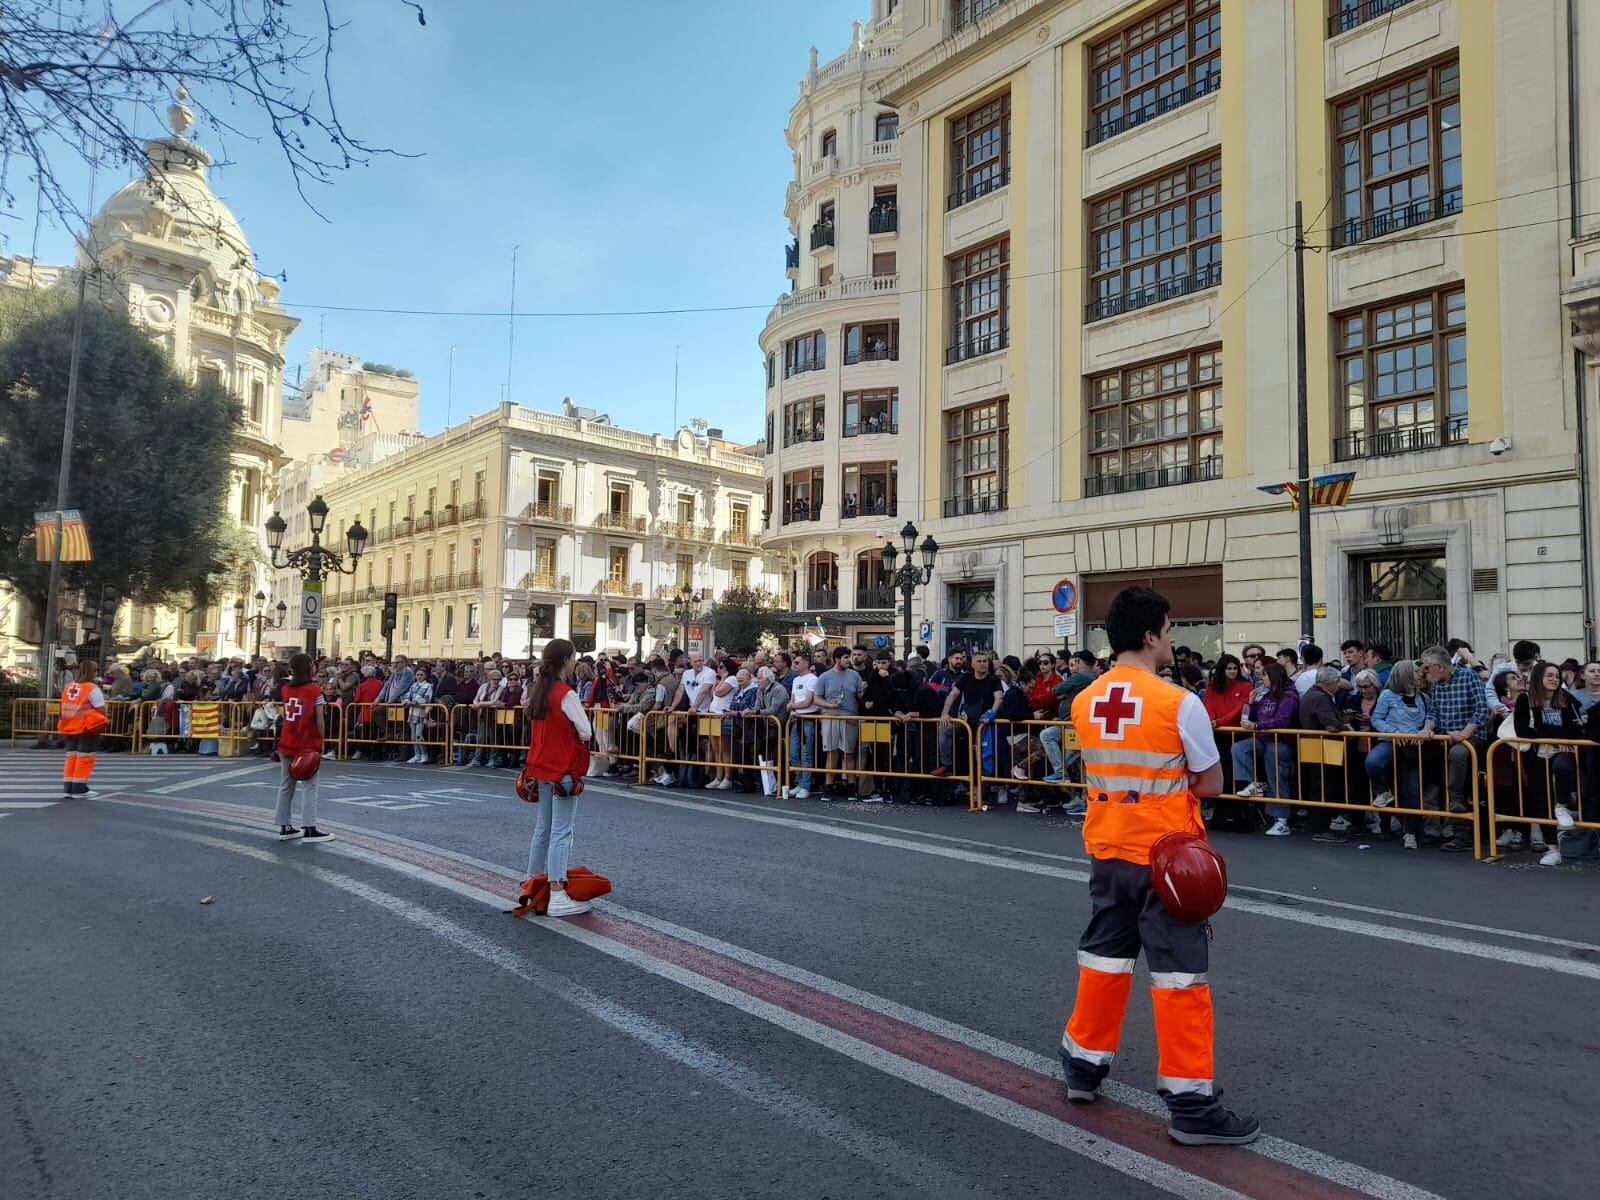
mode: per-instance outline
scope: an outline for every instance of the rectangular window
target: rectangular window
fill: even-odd
[[[820,267],[818,273],[818,285],[824,287],[833,281],[834,273],[834,266],[831,264],[827,264]]]
[[[1088,495],[1095,496],[1141,490],[1220,478],[1222,471],[1221,393],[1222,356],[1219,347],[1185,355],[1137,364],[1087,381],[1090,424]]]
[[[485,498],[486,474],[485,470],[479,470],[475,473],[474,482],[474,499],[479,506],[479,514],[482,514],[481,505]]]
[[[952,31],[957,31],[966,27],[999,8],[1006,0],[952,0],[951,11]]]
[[[258,426],[263,423],[265,407],[264,399],[265,385],[261,380],[253,380],[250,385],[250,421]]]
[[[1397,80],[1391,80],[1335,104],[1334,176],[1338,193],[1334,244],[1341,247],[1449,216],[1462,208],[1460,79],[1458,62],[1453,59]]]
[[[800,521],[819,520],[823,501],[823,471],[820,467],[787,473],[784,477],[784,499],[782,520],[784,524]]]
[[[1212,92],[1220,85],[1220,0],[1182,0],[1127,27],[1090,47],[1091,72],[1090,91],[1092,122],[1087,138],[1091,146]]]
[[[842,436],[846,438],[874,434],[898,434],[898,390],[893,388],[846,392],[843,397],[844,424]]]
[[[874,277],[883,277],[895,275],[897,270],[895,252],[875,252],[872,256],[872,273]]]
[[[774,451],[774,436],[775,424],[774,413],[769,411],[766,416],[765,443],[765,453],[769,455]]]
[[[745,589],[749,588],[749,563],[744,560],[734,560],[730,567],[731,587]]]
[[[784,344],[784,377],[788,378],[803,372],[823,369],[825,365],[825,348],[826,338],[824,332],[816,331],[790,340]]]
[[[425,606],[421,611],[421,638],[423,642],[427,642],[430,637],[431,627],[431,608]]]
[[[775,353],[768,353],[765,362],[765,370],[766,386],[769,390],[775,386],[776,378],[776,358]]]
[[[451,479],[449,487],[449,505],[452,507],[459,507],[459,499],[460,483],[459,479]]]
[[[897,113],[891,111],[876,113],[875,122],[875,141],[880,143],[896,140],[898,135],[898,120]]]
[[[735,544],[741,544],[748,539],[750,526],[749,511],[748,504],[736,503],[730,507],[730,531]]]
[[[363,615],[363,641],[366,645],[370,646],[372,642],[373,632],[373,614],[367,613]]]
[[[868,323],[848,325],[844,327],[844,365],[868,361],[898,361],[898,343],[899,321],[881,321]]]
[[[785,404],[784,413],[784,447],[801,443],[823,440],[825,427],[825,406],[823,397],[814,397]]]
[[[1431,449],[1467,441],[1468,409],[1464,289],[1458,287],[1433,294],[1413,297],[1334,317],[1337,350],[1337,381],[1343,433],[1335,442],[1334,459],[1342,461]]]
[[[675,557],[675,584],[680,589],[693,589],[694,556],[680,554]]]
[[[608,553],[608,581],[613,584],[626,584],[628,580],[629,552],[627,547],[610,547]]]
[[[1090,298],[1086,320],[1093,321],[1221,284],[1221,156],[1214,155],[1134,184],[1120,192],[1090,203]]]
[[[810,239],[810,250],[815,251],[835,245],[835,205],[833,201],[826,201],[819,206],[817,219],[812,228]]]
[[[430,487],[427,492],[427,510],[430,514],[436,510],[436,505],[437,487]]]
[[[1330,0],[1331,11],[1328,20],[1328,34],[1330,38],[1358,27],[1369,21],[1383,17],[1411,0]]]
[[[627,485],[612,484],[609,491],[609,514],[612,518],[626,520],[631,514],[631,491]]]
[[[607,622],[607,631],[608,641],[613,645],[620,645],[629,643],[633,640],[631,634],[631,613],[625,609],[608,609]]]
[[[837,132],[830,128],[822,133],[820,143],[820,156],[825,159],[837,156]]]
[[[1011,135],[1011,119],[1009,93],[1003,93],[950,122],[951,191],[947,199],[947,208],[952,210],[1008,185]]]
[[[557,543],[554,539],[540,538],[535,542],[534,570],[535,586],[547,588],[553,587],[556,570]]]
[[[771,529],[773,511],[773,495],[774,491],[773,482],[770,478],[765,481],[764,496],[763,525],[764,529]]]
[[[1002,399],[951,411],[946,416],[946,431],[949,492],[944,501],[944,515],[948,517],[1003,510],[1007,508],[1007,401]]]
[[[471,571],[476,582],[481,572],[481,552],[482,548],[481,539],[473,539],[471,546]]]
[[[444,638],[447,642],[454,637],[454,606],[446,606],[444,613]]]
[[[889,234],[898,232],[897,186],[875,187],[872,206],[869,210],[869,234]]]
[[[253,527],[255,523],[256,472],[252,469],[247,469],[242,474],[240,496],[239,518],[241,523],[248,528]]]
[[[682,525],[690,525],[694,523],[696,504],[694,496],[680,494],[677,498],[676,506],[677,516],[677,522]]]
[[[547,518],[555,518],[560,498],[560,481],[558,476],[541,473],[536,480],[535,515]]]
[[[466,629],[466,638],[471,639],[477,639],[481,636],[480,619],[480,604],[470,602],[467,606]]]
[[[1000,240],[947,259],[951,296],[951,340],[946,353],[946,363],[950,364],[1004,349],[1008,343],[1009,240]]]
[[[843,474],[841,518],[849,518],[861,516],[880,517],[897,515],[897,464],[893,462],[846,464]]]

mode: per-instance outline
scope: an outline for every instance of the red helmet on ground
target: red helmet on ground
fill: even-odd
[[[1170,832],[1156,841],[1149,853],[1153,887],[1165,908],[1180,920],[1196,922],[1208,919],[1221,909],[1227,896],[1228,886],[1225,862],[1204,838],[1188,832]]]
[[[539,799],[537,781],[530,779],[525,770],[518,773],[514,784],[516,793],[519,799],[525,802],[537,803]]]
[[[298,781],[309,781],[315,776],[320,768],[321,756],[320,752],[313,750],[307,750],[296,754],[290,761],[289,770],[291,777]]]

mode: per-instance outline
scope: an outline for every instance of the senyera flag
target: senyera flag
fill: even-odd
[[[1314,477],[1312,481],[1312,506],[1343,506],[1348,503],[1356,476],[1356,472],[1343,472]],[[1288,481],[1282,483],[1258,486],[1258,490],[1271,495],[1288,495],[1291,509],[1297,509],[1299,505],[1299,487],[1296,482]]]
[[[53,561],[56,557],[58,518],[61,544],[61,562],[87,562],[93,560],[87,528],[78,509],[35,512],[37,561],[44,562]]]

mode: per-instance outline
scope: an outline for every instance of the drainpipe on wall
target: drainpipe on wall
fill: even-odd
[[[1587,357],[1584,350],[1574,347],[1574,356],[1580,502],[1580,562],[1581,566],[1584,640],[1587,661],[1597,658],[1594,634],[1593,580],[1590,535],[1590,464],[1586,385]],[[1568,63],[1567,76],[1569,135],[1569,173],[1571,238],[1575,241],[1583,235],[1582,198],[1582,158],[1580,138],[1580,93],[1578,69],[1579,55],[1577,18],[1578,0],[1567,0]]]

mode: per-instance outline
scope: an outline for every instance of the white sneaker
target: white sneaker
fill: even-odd
[[[1292,831],[1286,818],[1277,818],[1271,827],[1266,830],[1266,836],[1279,837],[1286,836],[1290,836]]]
[[[1331,819],[1329,823],[1329,829],[1334,832],[1348,832],[1351,827],[1351,822],[1342,814]]]
[[[1562,857],[1558,849],[1551,849],[1539,859],[1539,866],[1555,866],[1562,865]]]
[[[1368,814],[1365,823],[1365,830],[1367,834],[1374,836],[1381,836],[1382,832],[1382,819],[1376,814]]]
[[[1391,816],[1389,819],[1389,831],[1391,834],[1400,833],[1403,828],[1403,821],[1397,816]]]
[[[552,890],[548,902],[547,915],[554,917],[562,917],[579,915],[590,911],[592,905],[588,902],[580,902],[572,900],[564,890],[559,892]]]
[[[1394,803],[1394,797],[1392,792],[1386,790],[1377,794],[1372,801],[1373,806],[1377,808],[1382,808],[1390,806]]]
[[[1417,837],[1414,834],[1408,833],[1403,836],[1403,849],[1415,851],[1419,849]]]
[[[673,781],[673,776],[668,772],[664,771],[654,778],[654,782],[660,786],[670,786]]]
[[[809,799],[810,794],[808,790],[804,788],[797,788],[793,790],[792,798],[798,800],[804,800]]]
[[[1514,829],[1507,829],[1498,838],[1496,844],[1499,848],[1508,849],[1520,849],[1522,844],[1522,833]]]
[[[1575,820],[1569,808],[1565,805],[1559,804],[1555,806],[1554,815],[1558,829],[1571,829],[1575,827]]]
[[[1531,851],[1541,852],[1545,851],[1548,847],[1545,836],[1541,828],[1536,826],[1529,836],[1529,847]]]
[[[1258,782],[1253,782],[1248,784],[1237,793],[1240,798],[1255,798],[1263,796],[1265,793],[1264,785]]]

